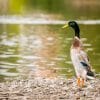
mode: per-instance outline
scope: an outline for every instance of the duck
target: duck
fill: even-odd
[[[87,54],[84,49],[83,44],[80,38],[80,29],[78,23],[75,21],[70,21],[61,28],[64,28],[71,27],[74,31],[74,35],[72,43],[70,50],[70,54],[72,63],[74,67],[77,79],[77,84],[79,87],[83,87],[87,79],[94,79],[94,72],[92,71],[92,67],[90,63],[89,58]]]

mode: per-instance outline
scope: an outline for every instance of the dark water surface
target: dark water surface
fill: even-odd
[[[13,76],[23,75],[27,76],[27,75],[31,74],[35,77],[45,76],[46,77],[58,76],[71,77],[74,75],[74,70],[71,62],[70,55],[70,48],[73,35],[74,37],[73,30],[71,29],[64,29],[66,30],[61,29],[61,26],[63,25],[1,25],[2,29],[2,33],[0,36],[0,75],[1,79],[6,76],[10,77]],[[98,73],[100,72],[100,67],[99,69],[100,63],[99,65],[100,59],[100,42],[99,44],[100,38],[100,33],[99,35],[100,29],[100,25],[80,25],[81,31],[81,35],[83,43],[84,43],[85,49],[87,52],[90,58],[91,63],[95,72]],[[17,28],[18,30],[18,32],[14,32]]]

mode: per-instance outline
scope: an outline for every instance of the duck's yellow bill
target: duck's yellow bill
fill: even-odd
[[[68,26],[68,24],[67,24],[62,27],[63,28],[69,27]]]

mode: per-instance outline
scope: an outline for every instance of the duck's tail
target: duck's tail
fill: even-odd
[[[95,80],[95,77],[89,76],[87,74],[87,79],[93,80],[94,78]]]
[[[95,79],[95,76],[93,72],[92,71],[88,71],[87,74],[87,79]]]

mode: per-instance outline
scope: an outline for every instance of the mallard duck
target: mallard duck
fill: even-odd
[[[61,28],[65,28],[69,26],[70,27],[74,29],[75,33],[75,35],[73,39],[72,45],[70,51],[71,59],[76,73],[77,79],[77,84],[79,87],[83,87],[84,86],[84,82],[85,82],[87,78],[92,79],[93,79],[94,75],[94,73],[92,71],[91,65],[90,65],[88,56],[87,55],[83,48],[83,45],[80,39],[80,29],[78,25],[75,21],[69,21],[68,24],[65,25]]]

